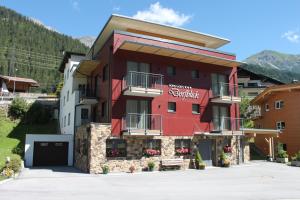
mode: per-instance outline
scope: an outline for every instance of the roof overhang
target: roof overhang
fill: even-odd
[[[94,56],[90,54],[96,53],[100,50],[109,37],[110,37],[114,30],[126,31],[135,30],[142,32],[146,32],[150,34],[155,34],[159,33],[161,35],[171,38],[176,38],[180,40],[191,41],[191,42],[202,43],[205,47],[209,48],[213,48],[215,49],[220,47],[230,42],[230,40],[216,36],[211,35],[180,28],[146,21],[124,16],[113,14],[109,19],[101,31],[94,43],[88,54],[90,58]]]
[[[250,104],[256,104],[262,101],[267,96],[275,92],[291,91],[296,90],[300,90],[300,83],[294,83],[290,84],[280,85],[270,87],[266,89],[250,102]]]
[[[74,77],[82,77],[89,76],[96,68],[100,62],[95,60],[82,60],[77,67],[73,74]]]
[[[239,61],[208,55],[199,53],[195,53],[183,50],[176,49],[172,48],[164,47],[156,45],[139,42],[126,40],[120,45],[119,49],[127,50],[132,51],[157,55],[171,57],[175,58],[188,60],[192,61],[205,63],[223,66],[230,67],[236,67],[241,65],[245,63]]]
[[[258,136],[275,137],[277,137],[281,132],[280,130],[274,129],[257,129],[247,128],[243,128],[245,129],[241,129],[244,133],[246,136],[250,136],[254,137]]]

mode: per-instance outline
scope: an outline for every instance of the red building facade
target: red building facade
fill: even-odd
[[[236,59],[236,55],[217,50],[215,48],[229,42],[215,37],[189,31],[117,16],[113,16],[102,31],[90,51],[88,56],[92,59],[97,61],[98,65],[93,68],[88,75],[88,83],[99,103],[93,106],[92,121],[100,123],[109,123],[111,132],[109,137],[127,140],[127,152],[130,147],[130,142],[139,140],[171,138],[192,139],[197,136],[197,140],[209,140],[208,151],[210,155],[209,160],[217,159],[220,153],[217,149],[222,149],[225,144],[231,144],[231,138],[236,137],[234,141],[241,143],[242,134],[240,130],[241,122],[239,118],[239,105],[240,99],[238,95],[237,66],[241,64]],[[167,29],[174,30],[178,37],[163,34]],[[87,70],[89,66],[79,65],[77,72]],[[138,31],[130,27],[136,25],[144,24]],[[192,40],[183,34],[194,34],[196,38]],[[124,26],[122,20],[131,22]],[[235,155],[234,159],[238,160],[241,155]],[[175,156],[172,154],[165,157]],[[155,33],[154,29],[160,32]],[[111,30],[110,35],[107,30]]]

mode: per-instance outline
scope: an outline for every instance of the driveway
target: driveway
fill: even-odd
[[[103,175],[93,175],[81,173],[72,168],[32,169],[25,169],[22,173],[20,177],[15,180],[0,184],[0,199],[7,200],[13,199],[32,200],[42,200],[46,199],[53,200],[65,200],[69,199],[76,200],[93,199],[106,200],[129,199],[127,200],[137,199],[149,200],[164,199],[180,200],[187,199],[228,199],[232,200],[249,199],[300,199],[300,168],[286,166],[281,164],[260,161],[229,168],[210,168],[204,171],[191,170],[181,171],[155,172],[147,172],[130,174],[128,173],[123,173]]]

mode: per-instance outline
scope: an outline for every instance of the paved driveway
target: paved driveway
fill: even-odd
[[[183,171],[155,172],[147,172],[131,174],[122,173],[118,174],[100,175],[92,175],[81,173],[72,168],[35,169],[25,169],[19,178],[2,184],[0,184],[0,199],[7,200],[11,199],[34,200],[42,200],[47,199],[56,200],[61,199],[65,200],[69,199],[76,200],[94,199],[105,200],[125,199],[132,200],[144,199],[148,200],[165,199],[180,200],[205,199],[239,199],[300,199],[300,168],[286,166],[282,164],[263,162],[257,162],[249,164],[228,168],[211,168],[204,171],[189,170]]]

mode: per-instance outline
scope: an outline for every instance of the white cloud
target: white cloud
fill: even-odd
[[[299,43],[300,41],[300,34],[299,30],[295,30],[297,31],[288,31],[282,35],[282,38],[286,38],[288,40],[293,43]]]
[[[74,0],[71,1],[72,7],[75,11],[79,11],[80,10],[79,3],[78,1]]]
[[[180,13],[170,8],[163,7],[159,2],[154,3],[150,5],[150,6],[147,10],[139,11],[132,17],[134,18],[149,21],[150,21],[163,24],[175,26],[181,26],[186,23],[191,19],[191,16]]]
[[[43,22],[35,18],[29,17],[29,21],[30,20],[36,24],[42,26],[47,29],[51,31],[59,32],[56,30],[56,29],[50,26],[45,25]]]

